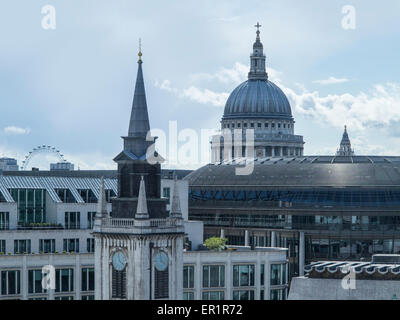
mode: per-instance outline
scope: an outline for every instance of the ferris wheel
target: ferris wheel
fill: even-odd
[[[34,157],[39,154],[46,153],[51,153],[57,156],[58,157],[60,162],[67,162],[65,159],[63,154],[58,150],[55,147],[43,145],[35,148],[26,155],[24,160],[22,161],[21,170],[27,170],[29,163],[33,157]]]

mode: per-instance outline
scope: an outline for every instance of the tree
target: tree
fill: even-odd
[[[220,250],[224,249],[226,244],[227,240],[226,238],[214,237],[212,237],[205,240],[204,245],[210,250]]]

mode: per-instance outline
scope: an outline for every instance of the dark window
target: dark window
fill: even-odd
[[[121,271],[118,271],[114,269],[112,271],[112,298],[125,299],[126,299],[126,272],[125,270]]]
[[[154,291],[155,299],[164,299],[169,297],[169,277],[168,268],[164,271],[159,271],[155,269],[155,286]]]

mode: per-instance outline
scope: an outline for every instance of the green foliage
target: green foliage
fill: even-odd
[[[226,244],[227,240],[226,238],[214,237],[212,237],[205,240],[204,245],[205,246],[210,250],[220,250],[224,249]]]

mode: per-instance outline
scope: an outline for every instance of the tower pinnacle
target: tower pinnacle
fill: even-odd
[[[351,147],[351,143],[348,134],[347,129],[347,125],[344,126],[344,131],[340,145],[340,147],[337,152],[336,155],[337,156],[352,156],[354,155],[354,151]]]
[[[250,71],[248,75],[248,80],[268,80],[268,76],[266,72],[266,58],[263,52],[263,45],[260,39],[260,29],[261,25],[258,21],[255,27],[257,28],[256,35],[256,40],[253,46],[253,52],[250,57]]]

